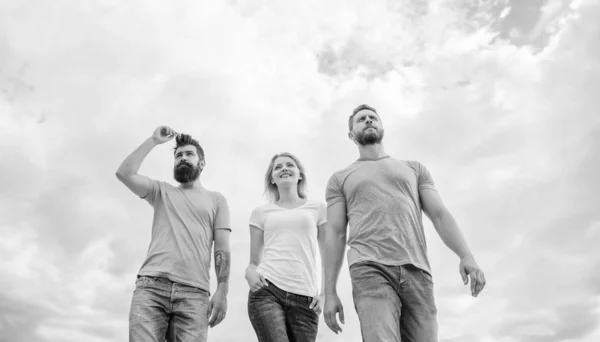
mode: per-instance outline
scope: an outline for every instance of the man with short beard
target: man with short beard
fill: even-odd
[[[460,258],[459,270],[465,284],[471,279],[471,293],[475,298],[485,286],[484,275],[467,245],[452,215],[440,199],[431,176],[426,167],[418,161],[396,160],[385,153],[382,142],[384,131],[380,118],[375,109],[367,105],[361,105],[355,109],[349,119],[349,137],[358,146],[360,158],[344,169],[333,174],[328,181],[326,195],[329,228],[324,235],[327,247],[323,260],[325,272],[325,293],[324,316],[326,324],[336,333],[341,332],[336,313],[344,324],[343,307],[337,294],[336,285],[342,263],[346,240],[349,247],[347,256],[353,290],[354,305],[359,318],[363,341],[430,342],[437,341],[437,309],[434,301],[432,277],[427,254],[422,218],[422,210],[427,214],[444,243]],[[347,224],[349,228],[348,241],[346,237]]]
[[[146,200],[154,209],[154,216],[151,239],[146,258],[138,274],[129,314],[129,341],[206,341],[208,327],[214,327],[224,319],[227,309],[227,299],[230,268],[230,221],[228,203],[221,193],[206,189],[200,182],[199,176],[205,165],[204,152],[199,143],[189,135],[177,133],[169,127],[162,126],[155,129],[153,134],[124,160],[116,173],[119,180],[138,196]],[[167,142],[177,135],[174,153],[174,177],[180,186],[174,186],[166,182],[154,180],[138,173],[141,164],[149,152],[157,145]],[[210,254],[214,243],[215,268],[218,284],[214,295],[210,299]]]

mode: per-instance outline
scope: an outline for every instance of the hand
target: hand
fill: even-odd
[[[460,259],[459,269],[464,285],[468,284],[470,276],[471,282],[471,293],[473,297],[477,297],[478,295],[483,289],[486,283],[484,273],[478,265],[472,255],[468,255]]]
[[[336,316],[339,312],[339,318],[341,323],[345,325],[344,319],[343,306],[337,294],[325,294],[324,315],[325,321],[328,327],[335,333],[342,332],[341,328],[338,324]]]
[[[225,318],[227,310],[227,300],[225,292],[218,288],[211,299],[209,303],[209,307],[207,315],[209,319],[208,323],[211,328],[215,327],[217,325]]]
[[[176,136],[178,134],[173,129],[167,126],[158,126],[154,131],[152,137],[154,141],[160,144],[164,143],[170,140]]]
[[[313,310],[318,314],[316,315],[320,315],[322,311],[322,304],[324,301],[324,294],[321,294],[316,297],[313,297],[313,299],[309,307],[309,308]]]
[[[257,270],[256,272],[256,267],[249,266],[246,271],[246,275],[245,277],[247,281],[250,288],[250,291],[253,292],[257,291],[264,286],[268,286],[268,282],[267,281]]]

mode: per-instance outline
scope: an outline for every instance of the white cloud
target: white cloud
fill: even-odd
[[[128,309],[136,273],[143,260],[150,237],[151,208],[118,183],[113,173],[124,157],[162,123],[198,137],[208,156],[202,183],[227,195],[232,211],[234,252],[228,319],[209,333],[214,341],[246,341],[253,333],[246,312],[247,287],[243,275],[249,252],[247,221],[252,207],[261,203],[262,177],[270,156],[285,149],[298,155],[307,166],[311,197],[322,200],[328,175],[357,158],[355,147],[346,137],[346,119],[354,106],[367,102],[379,109],[386,129],[386,150],[398,158],[422,160],[429,168],[446,203],[454,213],[488,278],[487,288],[478,299],[471,299],[457,272],[458,261],[440,241],[427,221],[427,235],[439,309],[440,341],[595,340],[598,304],[587,304],[600,293],[597,225],[596,169],[599,164],[597,77],[600,73],[597,16],[600,9],[596,2],[549,2],[539,17],[523,18],[518,30],[551,36],[541,50],[505,40],[498,25],[521,12],[502,1],[486,3],[405,2],[288,2],[284,5],[265,2],[201,3],[197,2],[59,3],[2,1],[0,7],[0,150],[4,158],[0,174],[0,329],[18,341],[63,340],[109,341],[126,339]],[[319,341],[360,341],[360,332],[352,301],[347,266],[342,267],[339,286],[347,321],[342,335],[331,334],[321,318]],[[171,146],[160,146],[149,155],[140,172],[162,179],[171,180]]]

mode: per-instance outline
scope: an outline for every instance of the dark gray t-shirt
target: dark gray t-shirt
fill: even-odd
[[[434,183],[427,169],[420,162],[398,160],[388,156],[377,160],[358,160],[344,169],[333,174],[328,181],[326,192],[326,199],[328,207],[341,201],[345,201],[349,226],[348,243],[349,248],[347,256],[349,266],[359,261],[372,261],[387,265],[412,264],[430,273],[422,216],[420,196],[421,191],[436,191]]]
[[[210,278],[211,254],[214,229],[230,229],[230,219],[228,203],[222,194],[202,187],[187,189],[176,187],[166,182],[151,180],[150,190],[144,198],[154,207],[154,216],[152,230],[152,236],[146,259],[139,271],[139,275],[148,276],[164,277],[176,282],[210,291]]]

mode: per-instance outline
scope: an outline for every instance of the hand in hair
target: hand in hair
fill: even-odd
[[[166,142],[170,140],[176,136],[177,132],[171,128],[167,126],[158,126],[154,131],[152,137],[156,142],[161,144]]]

